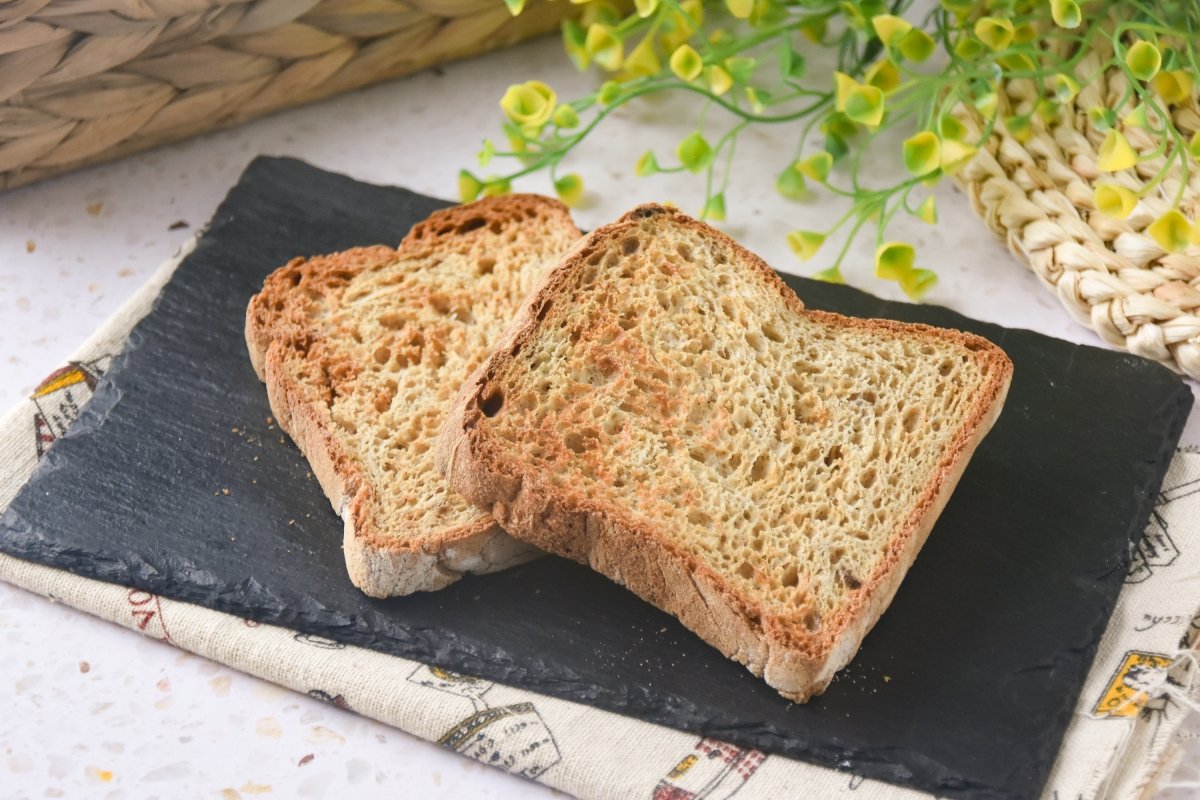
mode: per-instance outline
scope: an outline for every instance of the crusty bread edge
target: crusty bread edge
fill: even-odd
[[[262,291],[253,297],[247,307],[245,337],[252,367],[265,385],[271,410],[281,429],[289,434],[307,460],[324,493],[343,521],[343,551],[350,580],[367,595],[381,598],[441,589],[468,573],[482,574],[501,570],[536,558],[540,551],[507,535],[490,517],[483,515],[469,523],[443,531],[418,543],[383,539],[374,535],[374,523],[368,512],[372,490],[332,433],[328,409],[308,401],[284,368],[284,350],[269,327],[256,324],[256,304],[268,303],[269,276]],[[553,214],[562,216],[573,229],[568,210],[558,201],[534,195],[508,195],[441,210],[415,226],[392,257],[404,258],[407,249],[428,248],[431,242],[424,237],[461,220],[504,211],[517,202],[533,202],[545,206]],[[291,261],[272,275],[306,262],[301,258]],[[331,260],[331,268],[338,268],[337,260]],[[379,248],[382,257],[388,248]]]
[[[595,249],[633,230],[637,220],[657,214],[671,214],[687,225],[703,225],[660,205],[637,208],[616,223],[597,230],[580,242],[532,293],[488,361],[463,385],[444,423],[437,445],[437,462],[455,490],[491,515],[514,536],[551,552],[588,564],[674,616],[727,656],[743,664],[787,698],[802,702],[821,692],[852,656],[891,600],[976,449],[1000,413],[1011,380],[1012,364],[1000,348],[973,334],[882,320],[862,320],[825,312],[805,311],[798,297],[767,264],[720,233],[715,233],[781,292],[791,308],[830,323],[957,340],[990,365],[990,377],[953,441],[933,481],[927,486],[908,521],[889,539],[886,556],[839,613],[825,620],[818,638],[797,642],[793,634],[751,606],[713,570],[616,506],[585,500],[567,506],[552,488],[507,459],[480,435],[476,424],[488,383],[535,334],[541,313]]]

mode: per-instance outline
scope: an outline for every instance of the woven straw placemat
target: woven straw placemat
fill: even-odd
[[[0,190],[221,127],[514,42],[551,29],[577,5],[534,0],[519,17],[512,17],[502,0],[21,0],[0,3]]]
[[[1161,169],[1173,142],[1163,154],[1151,156],[1161,142],[1146,129],[1120,123],[1120,129],[1144,159],[1132,169],[1106,174],[1097,168],[1098,152],[1106,134],[1089,119],[1088,109],[1114,106],[1126,92],[1127,78],[1117,69],[1106,71],[1100,66],[1111,57],[1111,41],[1097,36],[1095,49],[1083,58],[1076,69],[1083,87],[1056,122],[1046,123],[1033,114],[1033,134],[1022,142],[999,122],[984,149],[956,175],[976,212],[1043,281],[1077,321],[1094,329],[1107,343],[1157,361],[1192,378],[1200,380],[1200,245],[1178,253],[1166,253],[1146,232],[1147,227],[1171,207],[1171,200],[1182,187],[1178,169],[1142,199],[1126,220],[1115,220],[1095,210],[1093,191],[1099,182],[1112,182],[1137,191]],[[1014,80],[1005,84],[996,118],[1031,113],[1041,96],[1032,80]],[[1200,97],[1195,86],[1188,100],[1170,107],[1176,127],[1189,138],[1200,128]],[[1200,204],[1200,167],[1193,158],[1180,209],[1189,220],[1196,220]],[[974,132],[979,132],[978,121],[965,119]]]

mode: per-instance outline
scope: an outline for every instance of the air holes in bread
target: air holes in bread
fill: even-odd
[[[504,396],[502,391],[498,390],[494,390],[483,399],[479,404],[480,410],[486,417],[491,418],[495,417],[503,407],[504,401]]]

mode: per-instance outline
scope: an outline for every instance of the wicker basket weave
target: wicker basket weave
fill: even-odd
[[[1115,182],[1137,191],[1163,167],[1165,155],[1141,162],[1135,168],[1112,174],[1097,170],[1098,151],[1106,133],[1090,123],[1087,109],[1114,105],[1126,91],[1126,77],[1118,70],[1100,71],[1111,54],[1098,49],[1084,57],[1075,72],[1092,77],[1056,124],[1036,123],[1033,137],[1021,143],[999,124],[984,150],[956,176],[978,214],[1056,295],[1076,320],[1091,327],[1107,342],[1157,361],[1200,381],[1200,245],[1178,253],[1165,253],[1146,232],[1146,228],[1169,208],[1182,180],[1178,169],[1142,200],[1128,219],[1115,220],[1095,210],[1093,192],[1098,182]],[[1013,81],[1006,86],[998,116],[1028,113],[1039,97],[1032,81]],[[1194,89],[1190,101],[1170,107],[1176,126],[1190,138],[1200,127],[1200,106]],[[1200,168],[1193,159],[1180,210],[1193,222],[1200,211]],[[1143,128],[1120,128],[1139,153],[1150,154],[1160,142]],[[1096,37],[1100,47],[1108,40]]]
[[[0,1],[0,190],[58,173],[411,72],[439,62],[485,51],[553,28],[572,7],[566,3],[537,2],[515,19],[498,0],[37,0]]]

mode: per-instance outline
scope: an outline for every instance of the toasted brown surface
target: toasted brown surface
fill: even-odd
[[[344,519],[347,566],[353,582],[373,597],[441,588],[467,572],[491,572],[532,557],[536,551],[507,537],[495,524],[452,491],[434,468],[432,444],[458,385],[484,360],[526,294],[580,236],[564,206],[556,201],[531,195],[512,195],[439,211],[412,229],[397,249],[372,246],[308,259],[298,258],[270,275],[247,309],[246,337],[251,359],[266,388],[275,416],[305,454],[330,501]]]
[[[999,348],[980,337],[956,331],[809,311],[768,266],[724,235],[671,209],[648,205],[588,236],[530,299],[496,351],[461,391],[438,442],[438,458],[452,485],[517,538],[592,566],[662,608],[792,699],[803,700],[824,689],[886,607],[975,449],[1000,411],[1011,375],[1011,363]]]

